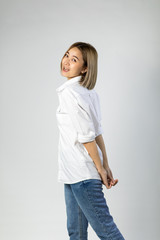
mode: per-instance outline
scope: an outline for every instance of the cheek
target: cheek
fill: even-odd
[[[63,65],[64,61],[64,57],[61,62]]]
[[[76,72],[80,72],[81,70],[81,66],[77,64],[72,64],[72,70],[73,68]]]

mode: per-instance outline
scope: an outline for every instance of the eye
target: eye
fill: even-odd
[[[64,56],[67,56],[68,57],[67,53],[66,52]]]
[[[76,59],[72,59],[75,61],[76,63]]]

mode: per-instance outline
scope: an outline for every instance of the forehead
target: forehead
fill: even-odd
[[[69,55],[72,56],[73,56],[73,55],[78,57],[79,59],[83,59],[83,57],[81,52],[77,47],[73,47],[75,48],[70,48],[72,49],[68,50]]]

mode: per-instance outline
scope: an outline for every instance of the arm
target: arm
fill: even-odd
[[[109,168],[109,165],[107,156],[104,142],[102,135],[101,133],[100,135],[98,135],[95,139],[96,142],[100,149],[101,149],[103,157],[103,166],[105,169]]]
[[[119,179],[114,180],[113,177],[113,176],[108,164],[107,153],[106,155],[105,147],[102,135],[100,135],[96,137],[94,141],[83,143],[83,144],[87,150],[93,161],[94,162],[98,172],[100,175],[102,179],[103,183],[108,189],[117,184],[118,180]],[[97,143],[101,150],[103,155],[103,166],[102,166],[97,147],[96,143]]]
[[[100,139],[97,137],[95,141],[95,127],[93,122],[92,113],[91,109],[90,109],[89,105],[81,95],[75,96],[74,96],[73,92],[68,89],[70,88],[66,88],[63,92],[63,98],[65,105],[66,108],[69,114],[70,118],[77,133],[77,138],[79,142],[83,143],[88,152],[92,159],[103,182],[106,186],[108,188],[110,188],[117,183],[117,182],[118,181],[113,179],[112,173],[106,162],[107,157],[104,151],[104,147],[102,144],[102,138],[99,142],[103,152],[104,162],[105,162],[104,166],[102,166],[101,161],[97,147],[96,140]],[[105,165],[106,169],[104,167]]]
[[[98,172],[99,173],[102,171],[103,167],[101,163],[101,161],[98,151],[95,139],[94,141],[83,143],[83,144],[87,150],[87,151],[91,157],[93,161],[94,162]]]

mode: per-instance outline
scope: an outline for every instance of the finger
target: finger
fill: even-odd
[[[109,178],[111,179],[108,178],[108,181],[110,184],[114,184],[114,179],[112,178],[113,179]]]
[[[118,183],[118,179],[116,179],[115,181],[114,179],[114,183],[113,186],[114,186]]]
[[[112,184],[112,180],[109,178],[107,178],[108,185],[111,185]]]
[[[108,179],[105,179],[104,181],[104,185],[105,185],[107,189],[111,188],[110,183],[109,185]]]
[[[107,189],[111,188],[110,187],[107,181],[104,182],[106,183],[104,183]]]
[[[106,188],[110,189],[112,187],[112,183],[110,179],[106,179],[108,180],[108,187]]]
[[[108,187],[108,183],[106,178],[102,176],[100,176],[103,184],[107,187]]]
[[[110,189],[112,186],[113,185],[105,185],[107,189]]]

